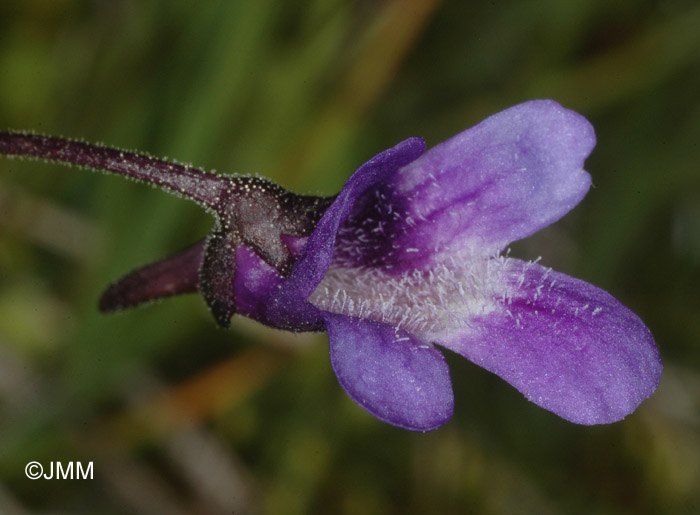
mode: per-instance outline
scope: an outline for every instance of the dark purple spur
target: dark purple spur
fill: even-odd
[[[108,287],[100,301],[101,311],[114,311],[175,294],[200,291],[219,324],[226,327],[235,312],[270,326],[291,331],[328,331],[331,363],[341,385],[352,399],[380,420],[411,430],[426,431],[439,427],[453,415],[453,394],[447,363],[435,343],[453,351],[505,379],[533,402],[574,423],[607,424],[622,419],[656,390],[663,369],[651,333],[637,316],[608,293],[585,282],[503,253],[509,243],[526,237],[560,219],[583,199],[591,184],[582,165],[596,143],[593,129],[586,119],[552,101],[538,100],[511,107],[427,151],[421,138],[410,138],[375,156],[354,173],[336,197],[298,196],[259,178],[212,174],[138,154],[63,139],[16,132],[0,132],[0,154],[41,158],[123,174],[198,202],[216,218],[211,235],[177,255],[136,270]]]

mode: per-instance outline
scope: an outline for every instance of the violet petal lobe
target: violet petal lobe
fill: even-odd
[[[285,329],[298,331],[315,329],[314,324],[308,325],[298,322],[304,319],[317,319],[319,311],[306,300],[321,281],[332,261],[335,251],[336,235],[341,224],[346,220],[358,197],[385,181],[399,169],[419,157],[425,150],[425,142],[420,138],[414,137],[403,141],[391,148],[380,153],[361,166],[349,179],[331,206],[327,209],[295,261],[290,277],[280,285],[279,289],[270,299],[268,318],[273,321],[275,326]]]
[[[509,293],[497,300],[491,313],[473,317],[467,327],[450,335],[446,332],[438,343],[461,354],[477,364],[498,375],[519,390],[532,402],[572,422],[589,425],[615,422],[634,411],[639,404],[654,392],[660,380],[662,365],[651,333],[635,314],[606,292],[590,284],[532,263],[510,259]]]
[[[596,143],[593,128],[585,118],[551,100],[535,100],[511,107],[486,119],[477,125],[430,149],[422,156],[392,176],[374,192],[376,198],[362,198],[342,234],[341,257],[348,263],[366,266],[381,266],[387,269],[426,268],[442,250],[459,251],[482,249],[484,254],[492,254],[503,249],[511,242],[528,236],[562,217],[584,197],[590,187],[590,175],[583,170],[583,163]]]
[[[279,328],[279,320],[269,318],[268,310],[270,299],[281,287],[284,279],[277,270],[262,259],[256,252],[245,245],[241,244],[236,247],[236,254],[235,258],[237,271],[234,281],[234,289],[237,312],[266,325]],[[317,313],[305,313],[301,311],[296,315],[302,315],[301,319],[293,320],[285,319],[285,324],[291,324],[297,326],[306,326],[319,330],[323,330],[323,321]]]
[[[437,428],[451,418],[453,411],[453,395],[448,366],[440,351],[433,346],[420,342],[407,333],[377,322],[328,313],[324,313],[330,344],[331,363],[341,385],[352,399],[374,416],[393,425],[416,431],[427,431]]]

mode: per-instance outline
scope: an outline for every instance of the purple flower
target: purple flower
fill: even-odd
[[[240,178],[222,178],[202,173],[170,180],[170,173],[138,177],[196,199],[212,211],[218,221],[212,236],[176,256],[134,272],[108,288],[100,304],[107,311],[176,293],[200,290],[223,326],[235,311],[270,326],[293,331],[326,330],[329,334],[331,363],[342,387],[354,401],[379,419],[410,430],[427,431],[444,424],[453,414],[453,396],[448,367],[436,344],[453,351],[503,378],[535,403],[574,423],[587,424],[610,423],[624,418],[657,388],[662,367],[652,336],[639,318],[605,291],[537,264],[502,255],[510,242],[524,238],[561,218],[585,196],[591,181],[582,164],[596,143],[593,129],[583,117],[551,101],[532,101],[507,109],[426,152],[422,139],[409,138],[360,166],[334,200],[297,196],[259,181],[243,187]]]

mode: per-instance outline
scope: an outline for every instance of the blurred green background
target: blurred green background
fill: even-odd
[[[185,296],[114,316],[100,316],[95,305],[103,287],[125,272],[182,248],[207,233],[212,220],[194,205],[124,179],[41,163],[0,159],[0,513],[339,514],[430,513],[643,514],[700,512],[700,68],[700,6],[696,0],[618,1],[505,0],[500,2],[327,0],[271,1],[3,0],[0,4],[0,126],[79,138],[170,157],[220,171],[260,173],[298,191],[333,194],[365,159],[407,137],[420,134],[431,146],[500,109],[531,98],[552,98],[588,117],[596,128],[599,144],[587,164],[596,186],[577,209],[560,222],[512,248],[514,256],[543,259],[543,263],[606,288],[641,316],[655,335],[666,369],[658,392],[622,423],[593,427],[575,426],[533,405],[504,382],[463,359],[449,355],[456,400],[455,418],[429,435],[406,432],[376,421],[345,396],[330,370],[325,334],[292,336],[237,317],[230,332],[217,329],[200,296]],[[23,467],[31,460],[94,462],[94,480],[27,480]]]

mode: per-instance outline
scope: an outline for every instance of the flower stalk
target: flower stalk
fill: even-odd
[[[231,289],[235,268],[235,246],[246,245],[283,276],[289,275],[294,259],[293,253],[284,242],[284,238],[308,237],[333,198],[297,195],[287,191],[272,182],[257,177],[234,175],[218,175],[199,169],[139,153],[57,137],[24,132],[4,131],[0,133],[0,154],[16,157],[38,159],[113,173],[157,187],[169,193],[195,201],[215,217],[215,229],[207,239],[174,256],[136,270],[113,284],[105,291],[98,304],[102,312],[116,311],[172,295],[201,291],[219,324],[227,328],[231,317],[236,311]]]

